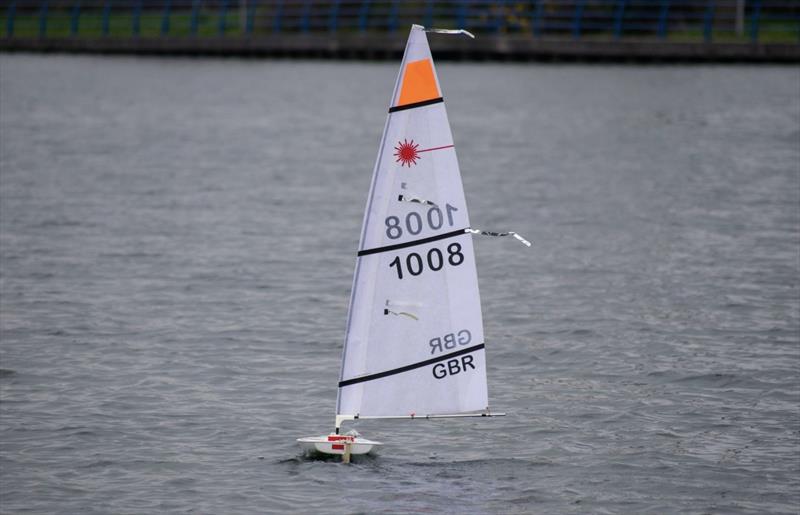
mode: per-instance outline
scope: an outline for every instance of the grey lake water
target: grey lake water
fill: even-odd
[[[534,243],[530,250],[507,238],[475,238],[484,313],[491,404],[506,418],[423,421],[363,421],[347,426],[386,444],[379,455],[348,464],[303,458],[294,439],[332,430],[344,326],[363,209],[398,63],[45,56],[0,55],[0,512],[9,514],[278,513],[602,513],[800,513],[800,73],[796,68],[761,66],[644,66],[439,63],[473,225],[482,229],[518,231]]]

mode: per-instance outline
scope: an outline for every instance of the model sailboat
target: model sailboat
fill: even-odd
[[[407,43],[376,162],[362,228],[349,310],[333,435],[297,439],[305,450],[344,455],[367,453],[382,443],[340,432],[341,424],[346,420],[396,418],[400,419],[504,415],[490,412],[488,402],[485,349],[481,309],[473,247],[471,229],[454,145],[439,84],[424,28],[414,24]],[[530,245],[515,233],[489,233],[500,236],[509,234]]]

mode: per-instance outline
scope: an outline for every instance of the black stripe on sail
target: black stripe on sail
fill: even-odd
[[[417,240],[416,240],[375,248],[362,250],[357,253],[357,256],[362,256],[405,248],[432,242],[467,233],[465,229],[461,229]]]
[[[340,389],[341,387],[382,378],[416,369],[455,357],[473,352],[485,348],[485,343],[480,344],[420,362],[402,367],[370,375],[353,378],[339,382]]]
[[[404,110],[431,105],[443,102],[443,98],[441,97],[436,98],[418,102],[390,107],[388,112],[391,113]]]

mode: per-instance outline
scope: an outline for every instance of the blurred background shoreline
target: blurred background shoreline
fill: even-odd
[[[292,0],[5,0],[0,8],[0,51],[197,55],[265,56],[303,58],[367,59],[398,59],[402,53],[406,32],[413,22],[431,27],[463,28],[476,34],[478,39],[433,37],[430,43],[438,59],[514,61],[715,62],[800,62],[800,2],[789,0],[544,0],[483,2],[459,0],[444,1]]]

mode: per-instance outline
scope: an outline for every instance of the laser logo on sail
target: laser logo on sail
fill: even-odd
[[[398,140],[398,144],[393,148],[397,151],[393,155],[397,158],[396,161],[401,164],[401,169],[404,165],[410,168],[412,164],[416,165],[421,158],[420,154],[424,152],[429,152],[439,150],[454,148],[454,145],[450,144],[431,148],[419,149],[419,144],[414,142],[414,140],[409,141],[405,138],[402,142]]]
[[[416,163],[419,158],[419,154],[418,150],[419,144],[415,144],[413,138],[410,142],[405,139],[401,142],[398,142],[398,146],[394,147],[397,152],[393,155],[397,157],[396,162],[401,163],[401,167],[405,165],[410,168],[412,164],[416,165]]]

